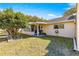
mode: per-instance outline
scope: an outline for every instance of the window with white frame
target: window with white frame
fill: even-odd
[[[54,27],[54,29],[64,29],[64,24],[55,24]]]

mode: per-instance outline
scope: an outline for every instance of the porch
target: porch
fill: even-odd
[[[44,25],[48,24],[44,22],[30,22],[29,25],[29,32],[26,33],[29,34],[33,36],[46,36],[46,33],[44,31]]]

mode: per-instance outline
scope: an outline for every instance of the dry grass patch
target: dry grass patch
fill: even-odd
[[[47,38],[43,39],[45,38],[30,37],[27,37],[29,38],[25,38],[21,40],[17,39],[19,40],[10,41],[7,43],[8,42],[3,42],[3,44],[1,42],[0,46],[2,44],[2,46],[0,48],[0,55],[9,55],[7,56],[11,55],[14,56],[12,55],[17,56],[15,55],[20,56],[21,55],[22,56],[27,55],[32,56],[30,55],[34,56],[38,55],[36,56],[40,55],[44,55],[49,52],[46,50],[47,45],[48,46],[50,42],[50,40],[46,40],[49,38],[45,39]]]

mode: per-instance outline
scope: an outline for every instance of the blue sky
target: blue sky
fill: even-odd
[[[74,6],[76,5],[73,3],[3,3],[1,4],[0,2],[0,10],[2,10],[6,8],[11,8],[15,11],[19,11],[25,14],[35,16],[41,17],[45,19],[51,19],[59,17],[61,17],[65,11]]]

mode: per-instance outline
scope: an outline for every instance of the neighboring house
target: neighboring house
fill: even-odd
[[[30,30],[27,32],[25,32],[29,35],[34,35],[38,36],[47,35],[56,36],[67,37],[71,38],[75,37],[75,33],[76,35],[75,30],[76,32],[75,28],[76,26],[75,25],[76,15],[72,15],[67,17],[62,17],[54,19],[49,20],[45,22],[31,22],[29,23],[30,27]]]

